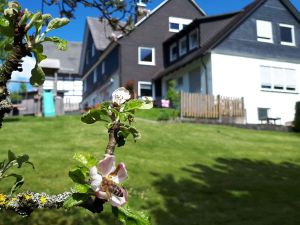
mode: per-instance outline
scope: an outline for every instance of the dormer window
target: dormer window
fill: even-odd
[[[96,50],[94,42],[92,45],[92,57],[94,57],[96,53]]]
[[[93,72],[93,83],[96,83],[97,81],[97,68],[95,68],[95,70]]]
[[[294,26],[292,25],[283,24],[279,24],[280,32],[281,44],[284,45],[295,46],[295,35]]]
[[[182,38],[179,40],[179,56],[182,56],[187,53],[187,40],[186,36]]]
[[[175,61],[178,57],[178,50],[177,43],[173,43],[170,47],[170,62]]]
[[[257,31],[257,41],[271,43],[273,43],[273,36],[272,23],[269,21],[258,20],[256,21]]]
[[[173,17],[169,17],[169,31],[172,32],[178,32],[184,28],[184,27],[192,22],[192,20],[183,18]]]
[[[189,35],[189,49],[192,50],[198,47],[198,32],[197,30],[193,30]]]

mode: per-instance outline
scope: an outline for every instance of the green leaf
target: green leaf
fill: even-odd
[[[56,45],[57,49],[61,50],[62,51],[66,51],[68,46],[67,45],[67,41],[58,37],[54,36],[52,37],[45,37],[43,41],[48,41],[52,42]]]
[[[151,220],[150,216],[143,212],[139,211],[135,211],[131,209],[126,205],[127,206],[121,207],[112,207],[112,211],[116,218],[125,225],[151,225]]]
[[[149,109],[153,108],[153,102],[147,99],[146,100],[138,99],[133,99],[125,103],[124,112],[140,109]]]
[[[16,160],[18,165],[18,168],[22,168],[20,167],[24,164],[22,163],[30,164],[34,170],[34,165],[33,163],[29,161],[29,156],[25,154],[26,155],[17,156]]]
[[[128,125],[122,125],[121,124],[120,129],[122,132],[127,134],[127,136],[126,136],[127,138],[128,134],[131,134],[133,137],[135,141],[136,141],[136,140],[141,138],[141,134],[140,133],[135,127]]]
[[[0,26],[3,27],[8,27],[9,25],[9,21],[6,19],[2,17],[0,17]]]
[[[69,198],[67,198],[63,205],[64,207],[64,208],[68,209],[81,204],[89,199],[89,195],[87,194],[76,193],[72,194]]]
[[[12,161],[17,159],[17,158],[13,152],[9,150],[8,153],[8,163],[12,162]]]
[[[90,110],[86,113],[83,114],[81,118],[81,121],[87,124],[92,124],[98,121],[101,121],[110,122],[110,118],[109,117],[108,112],[107,110],[103,108],[104,109],[94,109]]]
[[[73,181],[73,182],[81,184],[85,184],[86,183],[85,178],[86,180],[87,169],[83,167],[78,167],[71,169],[69,172],[69,176]]]
[[[97,162],[97,159],[95,157],[88,153],[75,153],[75,154],[73,158],[88,168],[90,168],[94,166],[96,166]]]
[[[54,18],[56,19],[52,19],[49,23],[47,27],[46,32],[48,32],[52,30],[57,29],[69,23],[69,19],[65,18]]]
[[[42,14],[42,19],[45,20],[43,21],[48,20],[52,18],[51,14]]]
[[[30,14],[27,9],[25,9],[23,15],[18,23],[19,26],[25,25],[26,24],[28,19],[30,15]]]
[[[32,70],[31,73],[32,75],[30,79],[30,81],[31,85],[35,86],[39,86],[43,84],[45,80],[45,74],[41,67],[37,64],[36,65]]]
[[[12,173],[14,174],[9,174],[7,177],[11,176],[16,178],[15,184],[12,186],[10,194],[12,195],[14,193],[24,184],[24,180],[23,176],[16,174]]]
[[[38,12],[30,16],[31,18],[30,17],[30,22],[25,26],[25,30],[29,30],[36,22],[42,19],[42,15],[41,12]]]
[[[45,55],[43,55],[43,45],[41,44],[37,44],[35,45],[34,45],[32,50],[36,59],[36,62],[39,63],[43,60],[47,58],[47,56]]]
[[[74,189],[76,193],[91,193],[93,192],[89,185],[87,184],[75,184]]]

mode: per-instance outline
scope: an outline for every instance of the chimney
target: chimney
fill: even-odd
[[[136,6],[135,19],[135,23],[139,22],[142,19],[148,15],[149,15],[150,11],[150,10],[146,8],[147,6],[145,2],[145,0],[139,0]]]

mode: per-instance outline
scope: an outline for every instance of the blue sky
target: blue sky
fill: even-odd
[[[85,19],[87,16],[96,17],[100,14],[95,9],[85,8],[81,6],[77,10],[75,16],[77,17],[72,22],[65,27],[57,31],[52,31],[52,35],[58,36],[65,39],[69,41],[82,41],[84,31]],[[227,12],[236,11],[242,8],[253,1],[251,0],[196,0],[200,7],[209,15],[223,13]],[[19,2],[22,6],[31,10],[32,11],[36,11],[41,9],[41,0],[19,0]],[[45,13],[50,13],[57,18],[58,15],[58,11],[57,7],[45,7]],[[152,9],[163,1],[161,0],[153,0],[148,4],[148,8]],[[290,0],[297,8],[300,12],[300,0]]]

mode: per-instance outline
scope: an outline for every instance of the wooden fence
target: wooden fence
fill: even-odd
[[[218,95],[219,96],[196,94],[198,93],[189,93],[181,92],[181,116],[184,117],[194,118],[209,119],[219,119],[223,117],[231,118],[236,117],[244,117],[245,115],[244,102],[244,98],[238,98],[226,97]]]

